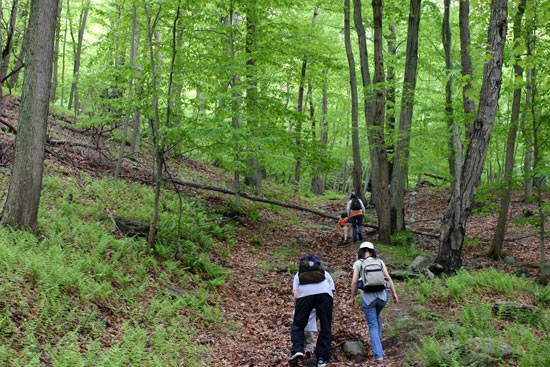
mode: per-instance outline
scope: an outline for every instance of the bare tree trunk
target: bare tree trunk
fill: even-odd
[[[238,90],[237,83],[240,79],[238,75],[234,72],[232,72],[231,79],[231,88],[232,102],[231,106],[232,118],[232,126],[235,131],[240,130],[241,122],[239,115],[240,114],[242,101],[241,94]],[[242,158],[240,152],[240,143],[239,139],[235,139],[234,143],[235,165],[233,186],[235,194],[235,204],[238,209],[241,205],[241,197],[240,166],[241,160]],[[236,64],[234,38],[234,25],[238,25],[238,18],[234,13],[233,0],[231,0],[230,3],[229,19],[230,25],[230,34],[229,38],[230,54],[233,65]]]
[[[20,228],[29,228],[36,231],[39,229],[37,219],[42,184],[49,104],[48,105],[51,82],[53,47],[58,0],[32,0],[30,6],[29,37],[29,48],[28,63],[25,75],[19,117],[18,133],[16,137],[15,155],[7,198],[4,207],[1,220],[2,225]]]
[[[388,53],[390,56],[390,61],[387,67],[387,72],[386,83],[388,86],[386,93],[386,130],[388,133],[387,144],[389,157],[394,157],[395,147],[394,135],[396,118],[395,117],[396,95],[396,78],[394,66],[397,59],[396,55],[397,49],[395,42],[396,42],[396,29],[394,25],[390,25],[389,27],[390,35],[385,36],[388,46]],[[394,158],[391,158],[389,162],[389,181],[392,182],[393,169],[394,163]]]
[[[131,110],[127,110],[126,114],[123,131],[123,135],[122,140],[119,146],[119,153],[115,169],[115,172],[114,176],[115,180],[118,180],[121,168],[125,150],[130,117],[133,114]],[[135,5],[133,6],[132,27],[131,34],[130,57],[130,66],[134,67],[135,52],[137,46],[136,29],[137,9]],[[133,89],[135,73],[130,79],[129,84],[128,96],[129,102],[132,98],[134,93]]]
[[[472,132],[472,128],[470,120],[473,118],[475,111],[475,101],[468,96],[469,92],[472,88],[473,70],[470,52],[471,41],[470,40],[469,13],[469,0],[460,0],[459,11],[460,43],[461,49],[461,58],[463,82],[463,98],[464,112],[466,120],[466,138],[470,140]]]
[[[435,262],[443,266],[447,273],[462,267],[462,250],[466,227],[466,222],[471,212],[471,206],[477,188],[479,184],[496,114],[502,78],[503,51],[506,37],[507,23],[507,0],[493,0],[491,7],[491,17],[488,32],[488,41],[487,54],[490,59],[485,65],[478,112],[473,125],[472,137],[468,147],[463,167],[457,168],[457,175],[455,187],[442,221],[439,244],[439,251]],[[458,154],[456,163],[459,163]]]
[[[24,60],[25,60],[29,42],[29,24],[24,33],[23,40],[21,46],[20,52],[18,57],[14,68],[14,72],[8,80],[8,88],[11,89],[15,87],[18,83],[19,78],[19,74],[24,65]]]
[[[302,142],[301,135],[303,122],[302,118],[304,109],[304,94],[307,65],[308,60],[307,55],[303,57],[299,86],[298,97],[297,111],[299,116],[298,120],[296,124],[296,136],[297,138],[295,143],[297,151],[296,155],[296,159],[294,177],[294,182],[299,185],[301,174],[302,154],[301,150]],[[313,29],[315,25],[318,14],[319,9],[315,8],[312,21],[311,31],[308,36],[308,40],[311,41]]]
[[[450,17],[450,0],[444,0],[444,13],[442,25],[442,41],[445,53],[445,58],[446,76],[448,79],[445,86],[446,96],[446,106],[445,111],[447,123],[448,137],[448,146],[449,154],[448,158],[450,178],[454,178],[456,175],[455,167],[456,155],[454,140],[454,116],[452,95],[453,85],[451,74],[452,64],[451,52],[452,48],[452,36],[449,17]],[[454,179],[451,183],[451,189],[454,189]]]
[[[58,82],[58,66],[59,52],[61,24],[61,15],[63,0],[59,0],[58,9],[56,20],[56,26],[55,43],[54,50],[53,71],[52,84],[50,96],[50,102],[55,102],[56,98],[56,93]]]
[[[61,84],[61,106],[65,105],[64,104],[65,78],[65,69],[66,51],[67,35],[69,16],[70,4],[70,0],[67,0],[67,5],[66,14],[65,25],[63,43],[62,69]]]
[[[524,112],[521,119],[521,128],[524,139],[525,152],[524,159],[524,196],[523,200],[525,201],[533,196],[533,180],[532,176],[533,156],[533,141],[525,123],[527,114],[528,113]],[[529,111],[530,109],[531,102],[534,89],[532,75],[534,70],[530,69],[527,72],[527,79],[525,105],[525,111]],[[529,31],[527,43],[527,57],[529,58],[532,54],[533,35]]]
[[[512,181],[514,166],[514,153],[521,103],[521,87],[514,89],[510,127],[507,140],[506,149],[505,167],[503,187],[504,191],[501,201],[500,211],[493,241],[492,241],[488,256],[496,260],[500,260],[502,256],[502,249],[507,226],[508,211],[511,198]],[[523,69],[520,64],[521,60],[520,54],[517,50],[522,39],[521,32],[522,24],[522,20],[526,3],[526,0],[520,1],[513,25],[515,57],[514,70],[515,84],[523,80]]]
[[[324,77],[323,81],[322,104],[322,114],[320,122],[320,153],[322,157],[326,156],[327,152],[328,136],[328,121],[327,116],[328,112],[327,77],[327,69],[323,70]],[[312,180],[312,190],[315,194],[322,195],[325,189],[326,179],[325,173],[319,165],[316,170],[316,176]]]
[[[73,101],[73,95],[74,97],[74,106],[75,116],[78,115],[80,107],[79,106],[78,84],[79,78],[79,71],[80,67],[82,46],[85,29],[87,18],[88,13],[90,5],[89,0],[86,5],[82,15],[82,19],[79,32],[78,39],[77,51],[75,57],[73,75],[74,80],[72,84],[68,108],[71,109],[71,105]]]
[[[348,61],[350,77],[351,101],[352,105],[351,128],[353,163],[353,167],[351,175],[353,182],[353,188],[356,195],[365,203],[365,199],[362,190],[362,186],[361,175],[362,165],[360,153],[360,148],[358,122],[358,100],[357,85],[354,56],[351,44],[350,29],[350,0],[344,0],[344,21],[345,43],[347,57]]]
[[[361,0],[353,0],[354,8],[354,24],[358,39],[358,43],[360,59],[360,67],[362,79],[363,102],[366,126],[368,131],[374,127],[374,96],[371,90],[371,79],[369,65],[366,37],[362,16],[362,7]],[[369,133],[368,136],[371,164],[373,167],[373,176],[378,176],[378,162],[376,159],[376,152],[374,135]],[[367,202],[364,190],[361,189],[357,194],[360,199],[365,203]],[[374,199],[376,203],[379,198],[375,195],[371,195],[371,200]],[[360,177],[361,174],[361,168],[358,168]]]
[[[375,63],[374,81],[374,98],[375,102],[374,121],[374,126],[368,133],[374,135],[375,147],[378,172],[378,175],[373,175],[373,195],[377,195],[378,199],[376,207],[379,224],[379,242],[387,244],[391,243],[391,221],[390,200],[389,177],[389,166],[384,134],[385,110],[384,68],[383,53],[382,0],[372,0],[374,32],[374,57]]]
[[[257,136],[259,127],[257,119],[258,109],[257,103],[258,93],[256,65],[257,39],[256,29],[257,15],[257,4],[256,0],[249,0],[246,11],[246,46],[245,51],[248,58],[246,62],[246,106],[248,118],[247,123],[251,131],[253,136]],[[262,179],[258,157],[257,147],[251,147],[248,152],[248,170],[246,180],[253,188],[258,196],[262,196]]]
[[[10,62],[10,58],[12,51],[12,42],[15,31],[15,27],[16,23],[18,7],[18,0],[13,0],[12,5],[9,27],[7,31],[6,40],[3,50],[2,55],[2,61],[0,71],[0,80],[4,80],[7,74]]]
[[[148,244],[151,245],[155,242],[157,234],[157,229],[159,213],[160,190],[164,165],[164,149],[159,132],[160,126],[159,106],[158,108],[159,101],[157,85],[157,78],[156,74],[157,70],[153,49],[153,39],[155,32],[155,28],[161,12],[161,7],[160,5],[154,20],[151,16],[147,5],[143,5],[147,19],[147,38],[149,49],[149,60],[151,65],[153,102],[153,108],[154,116],[149,119],[152,133],[153,147],[154,145],[155,166],[153,171],[155,172],[155,196],[153,214],[151,222],[150,229],[147,240]]]
[[[399,128],[395,153],[391,186],[391,226],[392,234],[405,229],[404,197],[406,180],[408,176],[408,164],[409,156],[410,136],[414,103],[414,98],[417,76],[418,48],[418,36],[421,11],[421,0],[411,0],[408,26],[406,56],[405,70],[399,122]]]

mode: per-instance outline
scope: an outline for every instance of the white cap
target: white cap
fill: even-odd
[[[364,248],[370,249],[374,250],[374,246],[373,243],[366,241],[364,242],[362,242],[359,248],[361,249]]]

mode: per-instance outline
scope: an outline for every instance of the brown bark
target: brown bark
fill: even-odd
[[[444,0],[444,13],[442,25],[442,39],[445,55],[445,63],[447,79],[445,88],[446,98],[446,105],[445,110],[448,134],[448,147],[449,153],[448,157],[450,177],[455,177],[456,175],[455,167],[456,153],[454,141],[454,123],[452,100],[453,83],[450,74],[452,67],[452,60],[451,56],[452,44],[452,36],[450,24],[450,0]],[[451,182],[451,188],[455,187]]]
[[[495,119],[502,79],[503,51],[506,37],[507,23],[507,0],[493,0],[491,7],[491,17],[488,32],[488,41],[487,54],[492,58],[484,65],[483,81],[480,96],[479,109],[472,128],[472,136],[467,151],[463,167],[457,170],[457,177],[455,183],[455,189],[452,195],[442,221],[438,255],[435,262],[443,266],[447,273],[462,267],[462,250],[466,227],[466,222],[471,212],[471,206],[477,188],[480,182],[483,167]],[[457,156],[457,164],[460,161]]]
[[[12,41],[14,36],[18,7],[18,0],[13,0],[12,5],[9,27],[7,31],[5,45],[1,44],[0,45],[4,46],[2,54],[2,59],[0,77],[1,80],[4,80],[6,76],[9,67],[12,50]]]
[[[357,82],[355,68],[355,62],[351,44],[350,29],[350,0],[344,0],[344,21],[345,43],[346,53],[348,61],[350,77],[351,103],[352,105],[351,114],[351,127],[352,147],[353,159],[352,180],[355,194],[364,202],[365,202],[364,196],[362,190],[361,174],[362,166],[360,154],[360,149],[358,123],[358,103]]]
[[[391,243],[391,222],[390,201],[389,178],[389,166],[387,153],[385,145],[384,128],[385,96],[384,81],[385,77],[384,72],[383,49],[382,12],[382,0],[372,0],[374,31],[374,61],[375,68],[373,84],[374,84],[374,99],[375,103],[374,116],[374,126],[368,133],[373,135],[375,144],[374,148],[376,153],[375,158],[377,162],[378,175],[373,174],[372,193],[378,197],[376,208],[379,222],[379,242],[387,244]]]
[[[245,51],[247,55],[246,66],[246,87],[245,104],[248,117],[247,124],[253,136],[257,136],[259,127],[257,118],[258,110],[258,94],[256,58],[257,48],[257,32],[256,28],[257,22],[257,0],[250,0],[247,5],[246,10],[246,37],[245,42],[246,44]],[[245,180],[254,188],[257,195],[262,196],[262,179],[258,155],[258,147],[251,146],[248,151],[248,171]]]
[[[370,74],[366,36],[362,15],[362,5],[361,0],[354,0],[354,22],[357,35],[360,60],[360,67],[362,79],[362,91],[365,120],[367,131],[370,131],[374,125],[374,96],[371,89],[371,78]],[[373,175],[377,176],[379,171],[376,156],[375,142],[374,135],[369,133],[368,138],[371,164],[374,168],[373,171]],[[361,191],[357,192],[360,199],[365,203],[367,202],[365,195],[365,191],[361,186]],[[371,199],[376,203],[378,199],[378,195],[371,195]],[[359,176],[362,177],[361,172],[359,169]]]
[[[466,138],[470,140],[472,132],[472,125],[470,120],[473,118],[475,111],[475,101],[468,96],[469,92],[472,88],[473,69],[470,51],[471,42],[469,22],[469,0],[460,0],[459,11],[460,44],[461,48],[461,54],[462,74],[464,82],[463,89],[462,88],[464,113],[466,116]]]
[[[83,40],[87,19],[87,17],[90,5],[90,2],[88,1],[84,10],[83,10],[81,23],[78,36],[78,41],[74,64],[73,75],[74,80],[71,86],[71,89],[68,107],[70,110],[72,105],[74,96],[74,107],[75,115],[78,115],[80,107],[79,106],[79,92],[78,88],[79,74],[81,58]]]
[[[514,151],[518,126],[518,121],[521,105],[521,96],[522,88],[519,87],[514,90],[510,126],[506,146],[505,170],[503,183],[504,187],[504,194],[501,199],[501,203],[497,226],[495,230],[494,240],[492,241],[488,256],[496,260],[502,259],[502,249],[507,226],[508,212],[511,198],[512,180],[514,165]],[[522,20],[525,8],[526,0],[521,0],[518,7],[513,26],[515,49],[519,46],[518,44],[522,39],[521,34]],[[517,49],[515,53],[514,74],[515,83],[521,82],[523,78],[523,69],[520,64],[521,57]]]
[[[417,76],[418,50],[418,40],[419,26],[421,14],[421,0],[411,0],[408,26],[405,69],[399,121],[399,129],[397,137],[396,147],[391,185],[391,230],[393,234],[405,229],[404,198],[405,186],[408,175],[408,167],[410,139],[414,102],[414,98]]]
[[[51,83],[53,46],[58,0],[32,0],[30,7],[28,65],[25,74],[19,116],[19,123],[15,146],[15,155],[7,198],[2,215],[1,223],[8,226],[38,230],[37,218],[41,192],[41,187],[44,164],[44,156],[46,140],[49,95]]]
[[[50,95],[50,102],[55,102],[56,98],[56,93],[58,82],[58,66],[59,52],[61,24],[61,15],[63,0],[59,0],[58,6],[58,10],[56,18],[56,25],[55,44],[54,49],[53,70],[52,85]]]

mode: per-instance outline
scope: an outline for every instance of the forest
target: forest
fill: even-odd
[[[337,223],[354,193],[364,204],[362,238],[373,243],[393,278],[400,301],[389,301],[382,315],[385,366],[550,366],[550,294],[547,238],[550,210],[550,104],[544,96],[550,92],[550,2],[542,0],[245,0],[0,0],[0,366],[287,366],[289,361],[293,320],[292,280],[302,256],[317,254],[335,280],[331,366],[368,366],[376,356],[358,297],[355,308],[348,302],[354,261],[361,241],[342,237]],[[359,343],[360,354],[349,352],[349,344]]]

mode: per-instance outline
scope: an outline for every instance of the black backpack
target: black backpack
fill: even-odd
[[[360,202],[358,198],[356,197],[354,197],[351,201],[350,209],[353,210],[362,210],[362,207]]]
[[[325,275],[321,265],[322,265],[321,261],[316,255],[310,255],[300,259],[299,270],[299,281],[301,285],[323,282],[325,279]]]

